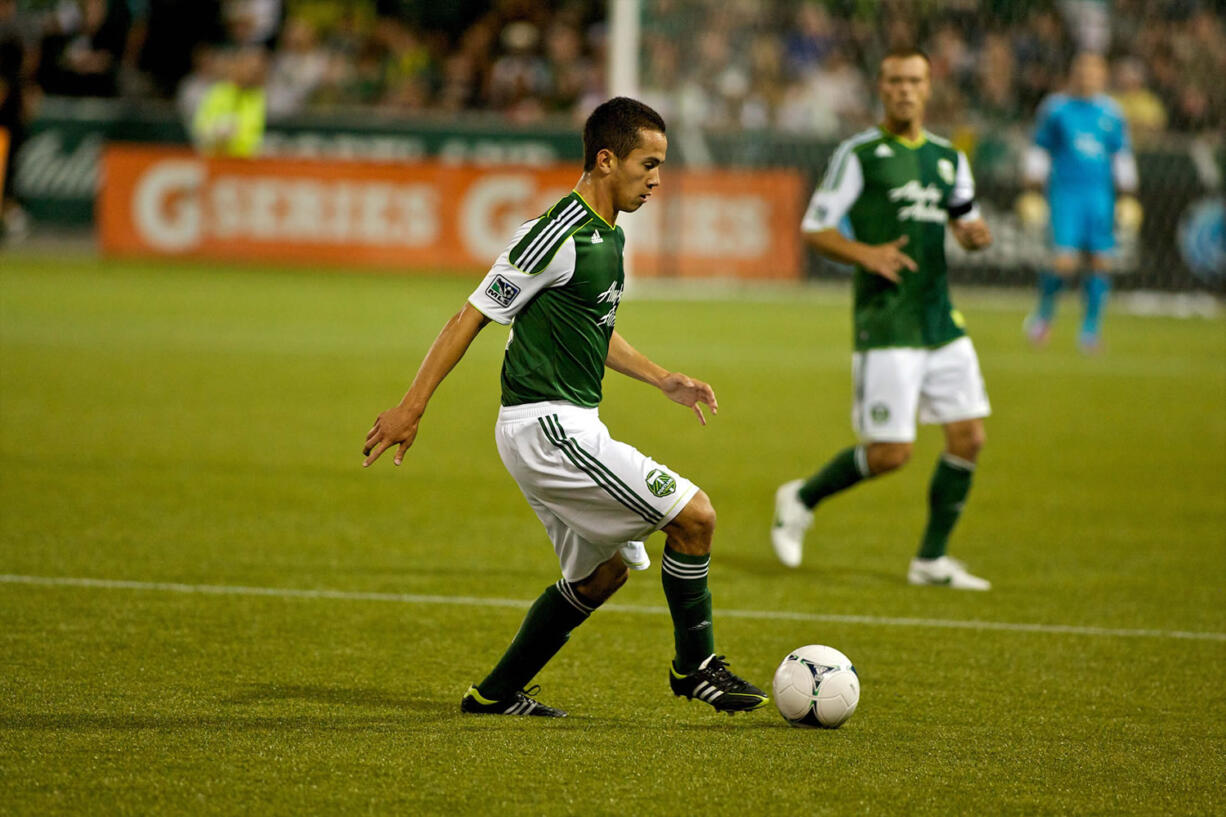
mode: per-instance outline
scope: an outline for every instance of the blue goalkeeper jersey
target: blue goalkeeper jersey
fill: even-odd
[[[1053,93],[1040,106],[1034,140],[1035,144],[1046,150],[1051,159],[1049,188],[1110,196],[1114,192],[1113,159],[1119,152],[1131,150],[1125,121],[1117,103],[1105,95],[1083,98]]]

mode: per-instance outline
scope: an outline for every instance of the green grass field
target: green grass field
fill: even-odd
[[[903,578],[924,517],[927,480],[939,449],[939,431],[925,428],[910,467],[821,507],[800,570],[779,568],[766,539],[775,485],[810,472],[850,440],[847,293],[799,291],[747,301],[626,300],[617,327],[651,358],[712,382],[722,409],[708,428],[645,386],[610,373],[602,415],[614,433],[697,481],[720,512],[712,569],[717,643],[738,672],[764,686],[791,647],[830,643],[854,658],[864,685],[859,712],[835,732],[790,729],[772,708],[733,719],[670,696],[665,673],[673,642],[657,573],[661,536],[648,543],[656,566],[632,579],[540,675],[541,700],[571,711],[561,722],[460,716],[459,695],[498,658],[530,602],[558,573],[541,527],[500,464],[492,439],[503,328],[490,326],[437,395],[406,464],[360,469],[362,439],[376,413],[399,399],[432,337],[473,287],[471,280],[46,259],[0,255],[0,810],[3,814],[852,814],[1220,814],[1226,769],[1226,322],[1109,316],[1107,354],[1090,360],[1074,352],[1071,299],[1052,347],[1035,353],[1020,342],[1023,303],[962,296],[995,407],[974,491],[951,549],[995,583],[987,595],[908,587]]]

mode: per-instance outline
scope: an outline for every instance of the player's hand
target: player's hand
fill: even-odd
[[[1135,196],[1126,194],[1118,197],[1115,206],[1115,223],[1118,230],[1127,238],[1139,234],[1143,219],[1143,208]]]
[[[711,410],[713,415],[718,414],[718,404],[712,388],[709,384],[689,377],[679,372],[672,372],[662,380],[659,387],[667,397],[677,403],[691,408],[704,426],[708,423],[699,404],[704,402]]]
[[[1020,194],[1015,203],[1015,210],[1019,220],[1025,230],[1032,233],[1037,233],[1041,231],[1047,226],[1050,216],[1048,203],[1040,193],[1032,190]]]
[[[992,243],[992,235],[985,221],[981,219],[976,219],[971,221],[953,221],[950,226],[955,238],[964,249],[972,251],[985,248]]]
[[[409,448],[414,443],[422,413],[399,405],[380,414],[366,436],[363,453],[366,457],[362,467],[368,467],[378,459],[386,449],[394,445],[399,445],[393,460],[394,465],[399,466]]]
[[[901,249],[909,242],[908,236],[904,235],[891,242],[879,245],[871,245],[864,251],[860,260],[860,264],[866,271],[880,276],[894,283],[899,283],[901,279],[900,274],[903,269],[914,271],[918,269],[916,262]]]

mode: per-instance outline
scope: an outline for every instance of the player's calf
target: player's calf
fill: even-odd
[[[909,461],[914,446],[910,443],[882,442],[870,443],[866,448],[866,455],[868,467],[872,476],[878,476],[901,468]]]

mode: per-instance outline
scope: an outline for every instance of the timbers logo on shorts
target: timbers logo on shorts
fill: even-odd
[[[657,497],[663,497],[675,492],[677,485],[675,478],[671,475],[661,469],[654,469],[648,473],[646,480],[648,489]]]

